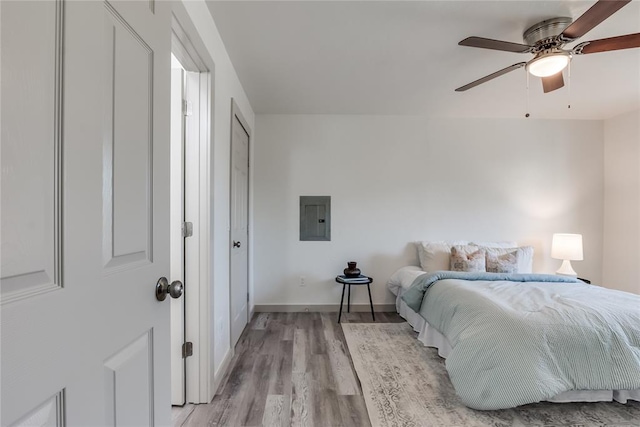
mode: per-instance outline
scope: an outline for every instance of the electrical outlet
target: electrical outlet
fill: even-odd
[[[300,286],[302,287],[306,286],[306,277],[304,276],[300,276],[299,285]]]

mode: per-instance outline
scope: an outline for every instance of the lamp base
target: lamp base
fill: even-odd
[[[557,275],[562,275],[566,276],[577,277],[577,274],[573,269],[571,265],[570,260],[563,260],[563,262],[561,266],[556,272]]]

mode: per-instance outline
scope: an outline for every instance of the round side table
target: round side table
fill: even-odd
[[[343,307],[345,288],[348,287],[348,302],[347,311],[350,312],[350,290],[352,285],[366,285],[367,287],[369,298],[372,317],[375,322],[375,316],[371,296],[370,285],[374,280],[370,277],[362,275],[358,277],[353,278],[349,278],[343,275],[338,275],[335,280],[339,283],[343,284],[342,294],[339,314],[338,321],[340,324]]]

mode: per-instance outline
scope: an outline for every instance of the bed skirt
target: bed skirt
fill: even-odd
[[[409,308],[401,298],[401,291],[396,299],[396,306],[398,314],[406,320],[418,334],[418,340],[428,347],[436,348],[440,357],[446,358],[452,349],[448,339],[428,323],[420,315]],[[547,400],[556,403],[579,402],[589,402],[616,401],[623,404],[630,400],[640,401],[640,389],[638,390],[574,390],[561,393]]]

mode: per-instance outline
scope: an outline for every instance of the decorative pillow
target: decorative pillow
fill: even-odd
[[[474,246],[453,246],[451,249],[450,264],[450,268],[452,271],[473,272],[486,272],[486,252],[481,248]]]
[[[515,253],[517,261],[517,273],[532,273],[532,269],[534,250],[533,246],[524,246],[526,247],[502,248],[498,248],[478,247],[485,251],[487,255],[498,256],[513,253]]]
[[[450,264],[451,247],[455,245],[467,245],[468,241],[458,241],[444,242],[446,241],[430,242],[425,241],[423,242],[416,242],[420,264],[423,270],[429,272],[449,270]]]
[[[486,252],[486,271],[494,273],[518,273],[518,262],[517,251],[511,252],[499,255],[497,254]]]

